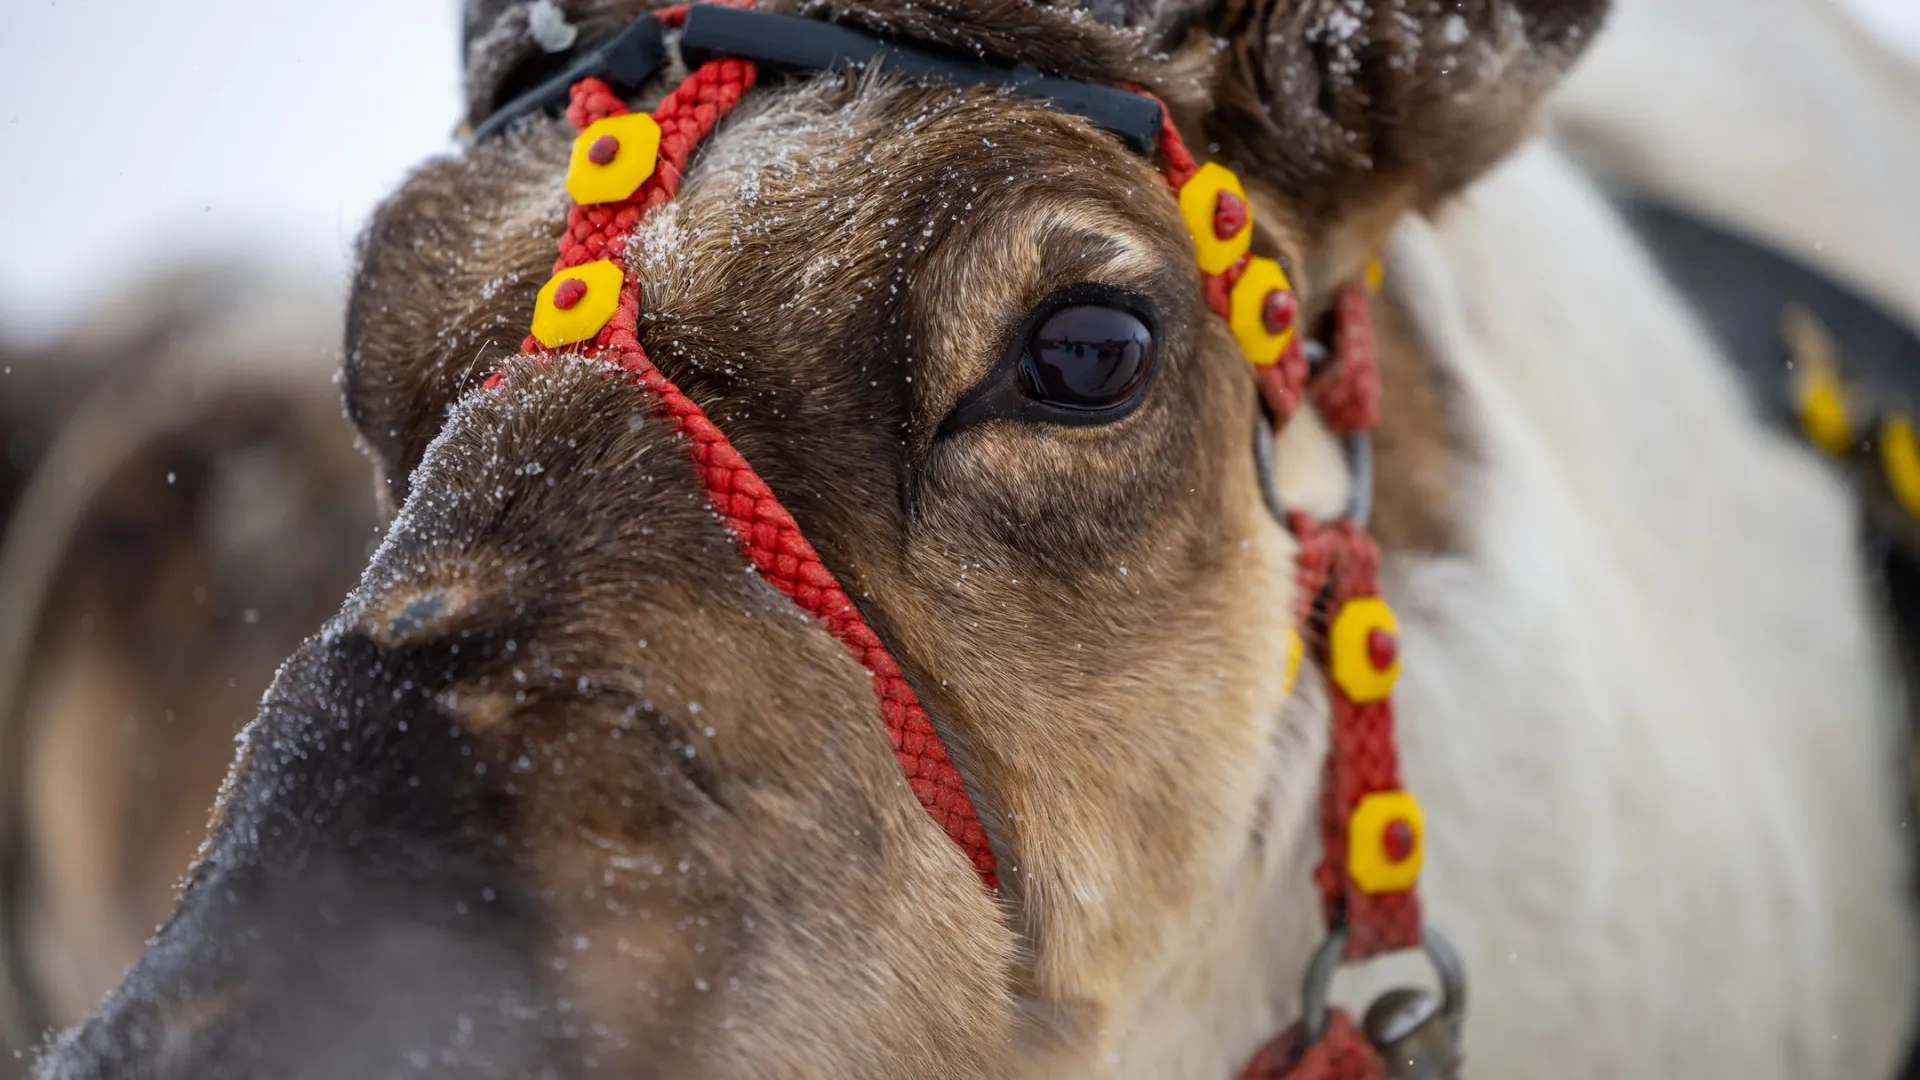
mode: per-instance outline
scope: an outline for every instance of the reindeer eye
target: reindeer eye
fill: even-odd
[[[1142,386],[1152,365],[1156,345],[1152,331],[1139,315],[1125,307],[1100,304],[1077,304],[1057,309],[1038,324],[1026,342],[1023,373],[1028,393],[1037,400],[1063,409],[1100,410],[1113,408],[1126,402]]]
[[[948,436],[987,420],[1026,420],[1068,425],[1108,424],[1127,415],[1144,400],[1161,358],[1159,322],[1153,302],[1138,292],[1104,284],[1080,283],[1058,290],[1031,311],[1009,341],[999,364],[957,404],[941,428]]]

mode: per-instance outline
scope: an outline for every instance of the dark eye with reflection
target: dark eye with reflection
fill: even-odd
[[[1060,308],[1047,317],[1029,337],[1025,354],[1025,373],[1031,394],[1038,400],[1063,408],[1087,410],[1108,409],[1124,402],[1138,390],[1150,370],[1155,350],[1154,334],[1140,316],[1123,307],[1086,304]]]
[[[1009,340],[1006,353],[992,371],[962,399],[941,429],[946,435],[988,419],[1023,419],[1073,425],[1107,424],[1127,415],[1143,401],[1161,360],[1159,321],[1153,303],[1133,290],[1099,284],[1079,284],[1057,291],[1032,310]]]

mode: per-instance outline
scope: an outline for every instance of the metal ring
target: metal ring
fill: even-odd
[[[1348,932],[1343,928],[1332,930],[1314,955],[1308,967],[1302,993],[1302,1045],[1303,1049],[1317,1044],[1325,1035],[1331,1011],[1329,997],[1334,976],[1342,965],[1348,941]]]
[[[1371,434],[1364,431],[1348,436],[1347,449],[1352,487],[1349,506],[1346,517],[1350,522],[1363,529],[1369,524],[1373,507],[1374,485],[1374,459]]]
[[[1308,967],[1303,987],[1301,1028],[1304,1048],[1317,1044],[1326,1033],[1331,1013],[1330,995],[1333,979],[1343,965],[1349,934],[1345,928],[1336,928],[1320,945]],[[1436,972],[1441,990],[1441,1013],[1457,1016],[1463,1015],[1467,1005],[1467,986],[1464,965],[1450,942],[1432,924],[1421,924],[1421,949]]]
[[[1273,517],[1284,529],[1287,525],[1287,515],[1284,503],[1278,491],[1274,466],[1275,440],[1272,423],[1264,408],[1255,408],[1254,413],[1255,436],[1254,443],[1257,472],[1263,500]]]
[[[1346,438],[1346,451],[1351,477],[1351,491],[1345,518],[1363,530],[1369,524],[1373,506],[1374,484],[1374,457],[1370,432],[1360,432]],[[1272,515],[1284,528],[1287,524],[1287,510],[1278,490],[1275,466],[1275,438],[1271,423],[1264,409],[1256,409],[1254,416],[1254,444],[1257,472],[1263,500]]]

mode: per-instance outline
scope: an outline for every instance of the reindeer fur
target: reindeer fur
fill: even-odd
[[[1281,697],[1295,542],[1263,509],[1250,450],[1254,391],[1225,328],[1205,312],[1174,208],[1152,168],[1074,120],[982,92],[904,86],[881,74],[767,88],[721,131],[626,257],[647,298],[641,334],[652,355],[756,464],[908,670],[981,808],[1006,884],[996,901],[905,793],[862,671],[745,566],[709,513],[673,437],[637,392],[591,361],[512,359],[561,220],[566,132],[546,121],[422,167],[372,223],[349,317],[346,399],[400,514],[343,613],[286,665],[252,728],[182,907],[121,991],[42,1065],[48,1079],[107,1075],[144,1050],[153,1075],[327,1075],[417,1056],[452,1076],[1226,1077],[1297,1012],[1300,975],[1319,930],[1308,878],[1327,712],[1317,675]],[[1265,252],[1284,258],[1316,313],[1374,250],[1390,247],[1388,394],[1409,387],[1381,436],[1388,591],[1408,629],[1401,709],[1407,776],[1429,808],[1428,910],[1461,944],[1476,982],[1467,1054],[1473,1076],[1889,1076],[1914,1003],[1895,693],[1841,483],[1760,429],[1709,347],[1585,179],[1547,149],[1527,149],[1460,194],[1524,136],[1539,96],[1597,28],[1600,2],[1101,4],[1100,18],[1047,5],[887,1],[806,9],[994,58],[1160,90],[1193,140],[1249,177]],[[1169,358],[1145,405],[1105,427],[993,424],[944,438],[939,423],[1030,306],[1062,282],[1124,281],[1160,305]],[[1277,448],[1288,501],[1331,513],[1347,494],[1335,441],[1307,414]],[[476,103],[497,90],[500,4],[471,4]],[[589,31],[627,9],[567,10]]]

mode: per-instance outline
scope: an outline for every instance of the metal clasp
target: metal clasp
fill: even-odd
[[[1457,1075],[1462,1059],[1462,1036],[1467,997],[1464,967],[1448,940],[1431,926],[1422,926],[1422,949],[1437,974],[1441,990],[1438,996],[1425,989],[1406,987],[1389,991],[1370,1004],[1361,1027],[1383,1060],[1390,1080],[1446,1080]],[[1331,1015],[1330,993],[1334,977],[1343,964],[1349,936],[1344,929],[1336,929],[1319,948],[1309,966],[1303,990],[1302,1033],[1305,1047],[1311,1047],[1326,1035]]]

